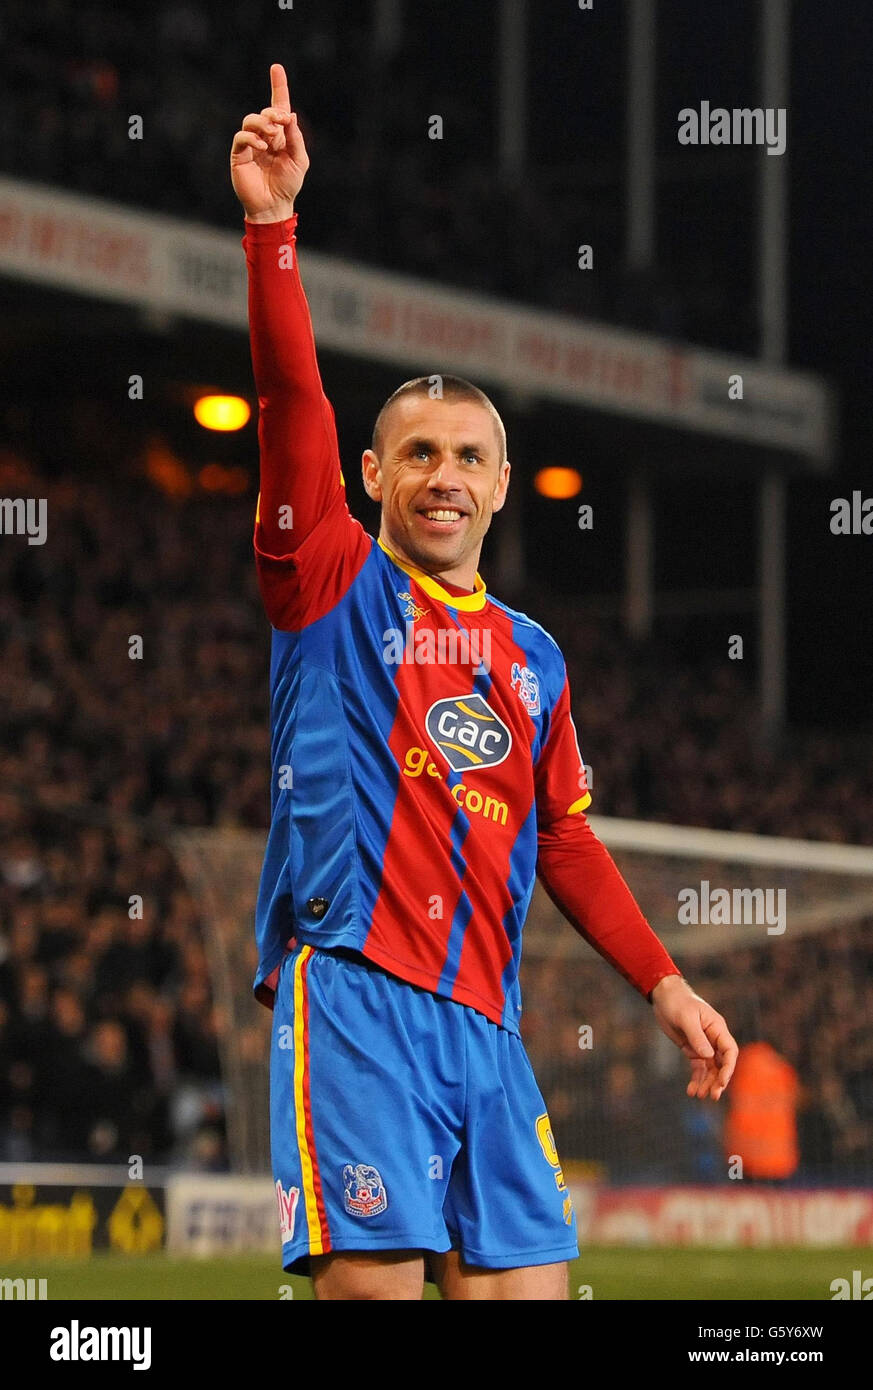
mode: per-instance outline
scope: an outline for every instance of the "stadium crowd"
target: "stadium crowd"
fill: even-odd
[[[9,537],[0,550],[0,700],[6,732],[0,764],[0,1153],[7,1158],[150,1156],[220,1168],[226,1161],[220,1051],[228,1027],[212,997],[203,907],[181,874],[168,833],[178,826],[266,827],[269,797],[267,710],[268,628],[261,615],[250,552],[252,499],[205,497],[173,502],[146,483],[38,481],[8,452],[2,465],[3,490],[47,497],[52,543],[33,547]],[[752,741],[754,698],[735,666],[679,663],[665,641],[649,652],[632,649],[617,630],[576,617],[576,628],[532,601],[529,610],[548,621],[565,645],[583,753],[595,769],[595,807],[600,813],[833,840],[870,842],[873,778],[849,743],[835,734],[794,734],[789,753],[763,756]],[[563,1146],[604,1164],[617,1178],[652,1169],[651,1129],[640,1125],[640,1106],[671,1135],[702,1121],[668,1069],[645,1006],[596,958],[576,971],[532,954],[526,965],[526,1032]],[[862,927],[727,957],[681,962],[697,985],[739,1022],[750,983],[775,1043],[803,1076],[807,1166],[823,1176],[848,1173],[871,1150],[873,985],[862,949]],[[581,1022],[610,1042],[586,1055],[577,1046]],[[692,1149],[701,1163],[718,1148],[712,1132]],[[663,1148],[678,1163],[675,1142]]]
[[[375,42],[370,9],[324,0],[305,14],[295,9],[293,30],[252,22],[252,6],[211,6],[203,0],[169,0],[109,7],[96,0],[49,0],[36,8],[23,0],[6,0],[0,19],[0,168],[7,174],[237,231],[240,213],[228,183],[215,173],[226,168],[231,136],[253,104],[252,74],[266,73],[279,48],[286,56],[312,164],[303,214],[307,244],[326,252],[492,294],[704,343],[717,343],[729,324],[737,350],[748,350],[754,328],[752,315],[714,272],[703,247],[677,277],[663,269],[631,273],[622,265],[622,187],[619,171],[593,177],[590,155],[531,159],[522,180],[504,178],[495,165],[491,90],[494,43],[488,13],[469,12],[464,40],[485,66],[476,83],[447,81],[426,16],[407,20],[397,50],[385,54]],[[579,274],[577,249],[582,240],[597,248],[598,275]],[[443,120],[443,138],[429,139],[429,119],[435,111]],[[130,115],[142,117],[142,138],[129,139]]]

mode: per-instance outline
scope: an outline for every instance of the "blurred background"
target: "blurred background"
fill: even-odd
[[[104,4],[7,0],[0,19],[0,653],[0,1150],[11,1212],[40,1205],[13,1181],[13,1165],[146,1163],[160,1210],[163,1173],[267,1173],[265,1089],[269,1016],[251,1001],[253,893],[269,814],[268,625],[259,607],[250,545],[257,486],[256,412],[246,331],[242,214],[228,181],[229,144],[244,115],[267,104],[269,63],[284,62],[313,163],[298,205],[301,260],[354,512],[372,531],[379,522],[359,483],[358,460],[383,399],[417,371],[460,371],[489,392],[507,422],[513,499],[488,540],[481,570],[490,588],[551,630],[566,654],[580,744],[593,779],[593,821],[687,976],[727,1017],[748,1055],[732,1109],[686,1102],[684,1062],[655,1031],[649,1009],[536,897],[524,963],[525,1035],[563,1158],[596,1222],[616,1209],[639,1235],[654,1208],[610,1206],[623,1186],[731,1185],[730,1158],[742,1151],[751,1183],[862,1190],[873,1205],[873,571],[870,356],[870,11],[847,7],[838,25],[813,0],[696,4],[377,0],[209,5],[202,0]],[[678,112],[701,106],[786,108],[787,149],[678,143]],[[787,889],[787,925],[681,926],[676,893],[706,880],[714,887]],[[210,394],[243,398],[252,415],[236,429],[204,428],[193,407]],[[25,534],[25,499],[45,500],[45,535]],[[832,526],[836,498],[846,499],[847,527]]]

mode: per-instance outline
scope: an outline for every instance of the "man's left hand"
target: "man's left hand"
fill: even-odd
[[[738,1055],[738,1046],[722,1016],[697,994],[682,977],[675,975],[662,978],[654,988],[651,997],[656,1017],[662,1030],[690,1059],[692,1076],[687,1088],[688,1097],[719,1099],[731,1079]]]

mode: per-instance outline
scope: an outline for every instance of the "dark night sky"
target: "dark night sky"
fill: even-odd
[[[873,7],[797,0],[792,9],[791,89],[788,115],[789,243],[789,363],[821,372],[837,390],[840,433],[834,474],[824,480],[795,477],[789,486],[789,675],[791,714],[804,722],[870,721],[873,689],[873,536],[831,536],[828,502],[857,488],[873,497],[871,365],[873,130],[870,95]],[[711,175],[700,180],[700,150],[691,177],[685,174],[675,139],[677,110],[705,99],[725,106],[758,104],[757,3],[702,7],[693,0],[659,3],[658,154],[659,165],[657,258],[680,286],[687,275],[727,284],[736,311],[718,319],[717,346],[755,352],[755,152],[711,149],[702,163]],[[601,6],[584,78],[577,65],[579,17],[571,5],[556,8],[551,39],[539,48],[535,104],[543,106],[541,157],[572,157],[574,150],[621,153],[624,107],[618,87],[623,69],[624,36],[621,10]],[[670,542],[658,583],[745,582],[754,578],[754,512],[747,489],[736,489],[727,476],[704,496],[666,485],[656,503],[659,527]],[[571,54],[550,85],[550,50]],[[700,510],[725,517],[722,529],[700,524]],[[677,447],[692,454],[694,441],[686,436]]]

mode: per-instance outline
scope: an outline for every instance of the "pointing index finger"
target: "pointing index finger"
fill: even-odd
[[[284,67],[280,64],[272,64],[270,69],[271,85],[271,106],[290,112],[290,97],[287,79]]]

